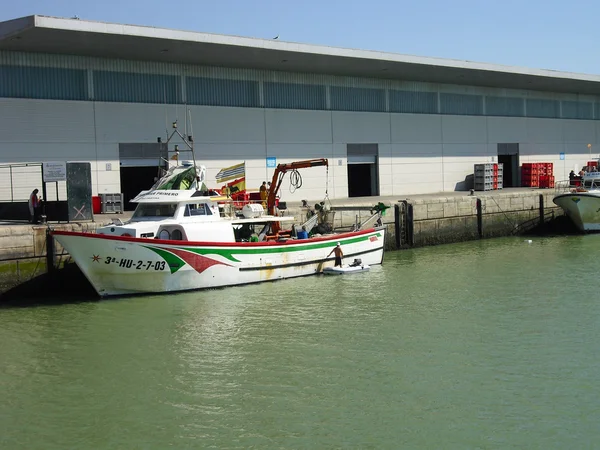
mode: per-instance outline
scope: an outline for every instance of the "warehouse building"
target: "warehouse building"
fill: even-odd
[[[329,166],[302,170],[302,189],[282,194],[288,200],[335,198],[362,196],[399,196],[466,189],[474,163],[504,162],[504,187],[519,186],[519,165],[526,162],[553,162],[556,179],[566,179],[571,168],[578,170],[592,157],[597,157],[600,120],[600,76],[587,75],[318,46],[248,38],[40,16],[31,16],[0,22],[0,197],[27,198],[33,181],[18,175],[18,163],[54,161],[91,161],[93,194],[123,192],[126,199],[151,186],[162,157],[169,158],[173,149],[165,145],[165,137],[176,119],[181,133],[193,136],[197,159],[207,167],[208,186],[217,186],[214,175],[225,167],[245,161],[247,188],[256,188],[271,177],[274,164],[312,158],[329,158]],[[6,175],[10,163],[16,172]]]

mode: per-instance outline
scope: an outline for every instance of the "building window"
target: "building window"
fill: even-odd
[[[524,106],[525,104],[523,99],[506,97],[499,97],[489,96],[485,98],[486,103],[486,107],[485,111],[487,116],[510,116],[523,117],[525,114]]]
[[[558,101],[554,100],[530,99],[526,99],[526,112],[528,117],[547,118],[560,118],[560,105]]]
[[[265,107],[270,108],[295,109],[305,109],[322,110],[326,109],[326,99],[325,86],[321,85],[299,84],[272,82],[264,82],[264,101]]]
[[[483,115],[483,97],[476,95],[441,93],[440,96],[440,110],[441,114],[458,115]]]
[[[259,85],[258,81],[236,80],[194,77],[186,77],[186,93],[187,103],[197,105],[225,106],[238,107],[259,107]]]
[[[0,97],[70,100],[87,100],[87,76],[86,71],[82,70],[55,68],[13,66],[2,65],[0,69]]]
[[[573,119],[586,119],[590,120],[593,119],[593,104],[590,102],[564,101],[563,100],[561,108],[561,112],[562,118]]]
[[[94,71],[93,75],[94,85],[94,96],[96,101],[117,102],[146,103],[166,103],[170,104],[181,103],[181,88],[180,77],[171,75],[162,75],[104,71]]]
[[[381,89],[346,87],[331,86],[330,91],[330,104],[332,110],[353,111],[381,112],[385,112],[385,90]]]
[[[403,113],[434,114],[438,114],[438,94],[435,92],[423,92],[405,91],[389,90],[389,104],[390,112]]]

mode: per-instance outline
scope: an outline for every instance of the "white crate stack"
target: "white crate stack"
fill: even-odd
[[[108,213],[123,213],[123,193],[100,193],[99,195],[101,199],[101,211],[103,214]]]
[[[474,190],[479,191],[488,191],[502,189],[503,187],[503,163],[487,163],[483,164],[474,164]]]

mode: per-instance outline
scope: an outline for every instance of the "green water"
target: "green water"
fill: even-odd
[[[600,445],[600,236],[536,239],[510,238],[388,253],[384,265],[366,273],[340,277],[317,277],[195,293],[20,309],[0,309],[0,449],[19,449],[314,448],[594,448]]]

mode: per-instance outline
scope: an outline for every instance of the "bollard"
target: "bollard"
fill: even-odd
[[[476,204],[477,216],[477,222],[478,234],[479,238],[483,238],[483,233],[482,212],[482,203],[480,198],[477,198]]]

